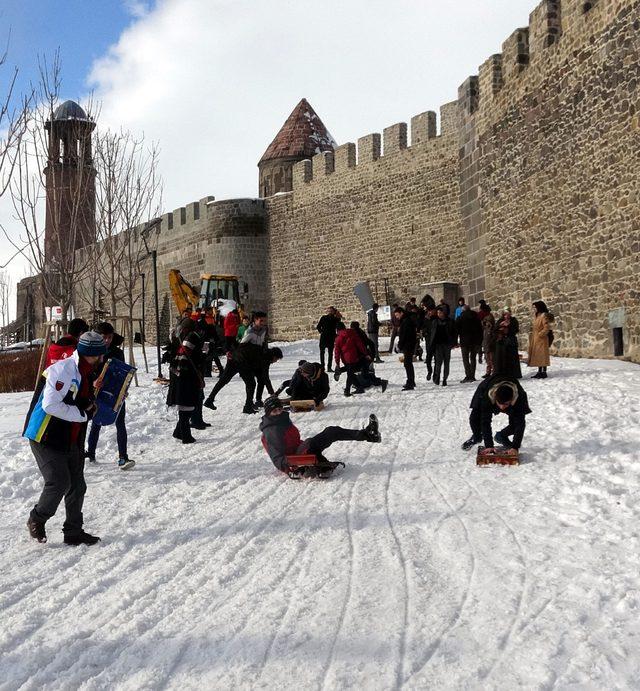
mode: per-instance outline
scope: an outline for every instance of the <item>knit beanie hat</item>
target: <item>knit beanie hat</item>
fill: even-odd
[[[107,351],[105,342],[100,334],[94,331],[87,331],[80,338],[77,347],[78,354],[82,356],[98,356],[106,354]]]
[[[307,376],[312,376],[315,372],[316,368],[314,364],[309,362],[306,362],[300,366],[300,368],[301,372]]]

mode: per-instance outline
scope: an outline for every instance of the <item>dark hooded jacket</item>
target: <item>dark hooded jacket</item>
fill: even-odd
[[[264,415],[259,426],[262,433],[262,443],[275,467],[282,471],[287,472],[287,461],[286,456],[302,452],[300,447],[304,446],[299,431],[291,421],[288,412],[284,411],[276,416]]]
[[[398,350],[405,354],[408,353],[413,357],[417,342],[416,324],[409,314],[405,313],[400,323],[398,334]]]
[[[456,319],[455,324],[461,346],[467,348],[477,348],[482,345],[483,333],[481,321],[477,312],[467,309],[462,312],[460,316]]]
[[[508,417],[513,434],[512,448],[519,449],[521,445],[526,425],[525,416],[531,413],[528,402],[527,394],[518,381],[514,378],[499,374],[495,374],[483,381],[477,388],[471,401],[470,408],[480,414],[481,427],[484,446],[489,448],[494,446],[492,430],[492,417],[504,412]],[[500,385],[506,385],[514,389],[515,402],[504,411],[500,410],[495,401],[495,393]]]
[[[313,372],[308,376],[304,376],[300,367],[295,372],[286,391],[289,396],[294,400],[314,400],[317,405],[328,397],[330,390],[329,380],[327,375],[322,367],[319,363],[312,363],[314,368]]]

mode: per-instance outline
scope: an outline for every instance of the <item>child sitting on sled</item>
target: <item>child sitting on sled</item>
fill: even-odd
[[[330,462],[322,455],[323,451],[336,441],[365,441],[373,443],[381,442],[381,437],[376,416],[371,414],[366,428],[356,430],[333,426],[328,427],[318,434],[306,440],[302,440],[298,429],[290,420],[289,413],[284,411],[282,402],[276,397],[271,397],[264,401],[264,409],[265,413],[260,424],[263,445],[275,467],[283,472],[290,473],[292,469],[286,457],[306,454],[310,454],[316,457],[316,472],[331,471],[339,464]]]

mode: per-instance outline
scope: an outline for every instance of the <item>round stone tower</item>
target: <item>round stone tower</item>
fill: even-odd
[[[258,164],[259,172],[259,196],[264,198],[280,192],[292,191],[292,170],[295,163],[305,159],[309,159],[317,153],[334,150],[337,144],[307,100],[303,98],[297,105],[263,155]]]

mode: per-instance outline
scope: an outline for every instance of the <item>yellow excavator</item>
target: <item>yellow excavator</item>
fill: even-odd
[[[235,308],[239,308],[242,316],[240,285],[238,276],[223,274],[202,274],[200,287],[199,291],[186,280],[178,269],[171,269],[169,273],[169,283],[174,301],[180,313],[186,309],[205,308],[213,307],[214,315],[224,317]],[[244,300],[248,292],[248,286],[244,282],[242,294]]]

